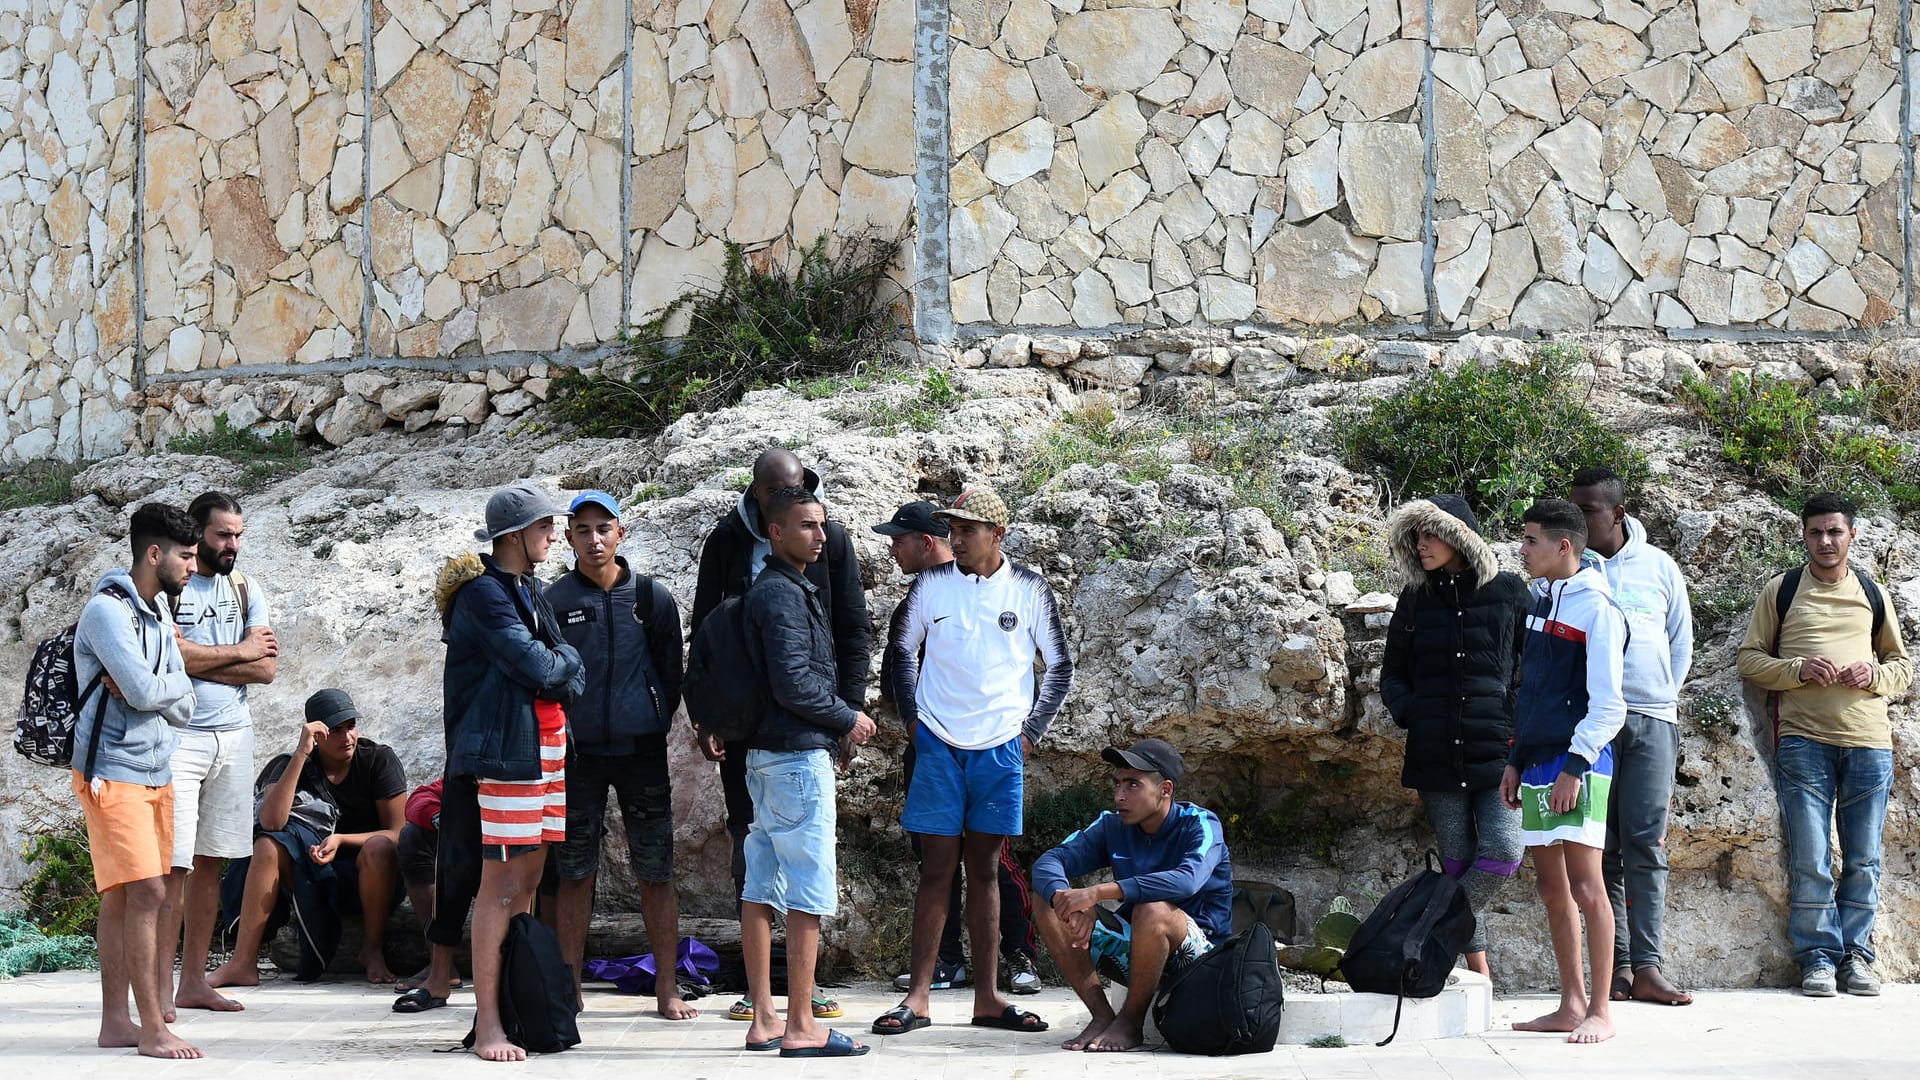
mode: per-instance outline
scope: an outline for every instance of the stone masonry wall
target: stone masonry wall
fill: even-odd
[[[958,0],[954,7],[952,305],[957,323],[1107,327],[1250,321],[1300,326],[1417,322],[1455,330],[1738,327],[1793,331],[1853,330],[1901,320],[1905,250],[1900,213],[1911,186],[1903,161],[1898,6],[1838,0],[1493,0],[1178,0]]]
[[[1913,137],[1901,10],[1888,0],[917,0],[152,0],[148,3],[0,0],[0,374],[7,374],[0,461],[96,457],[210,422],[209,402],[235,423],[289,424],[340,439],[384,422],[480,424],[524,410],[545,392],[538,363],[591,361],[689,286],[716,280],[729,241],[766,267],[814,240],[872,232],[924,242],[896,277],[920,277],[918,323],[938,336],[1060,326],[1117,335],[1165,327],[1254,326],[1367,331],[1892,333],[1907,329]],[[413,376],[341,380],[351,368],[431,368]],[[929,139],[945,122],[947,169]]]
[[[0,393],[0,461],[9,463],[48,457],[100,456],[120,450],[128,417],[112,406],[133,389],[135,312],[132,232],[135,200],[134,27],[137,6],[130,0],[98,0],[92,4],[56,0],[0,0]]]

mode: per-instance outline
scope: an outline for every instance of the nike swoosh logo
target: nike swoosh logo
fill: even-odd
[[[950,617],[951,616],[939,616],[931,619],[930,621],[934,623],[938,623]]]

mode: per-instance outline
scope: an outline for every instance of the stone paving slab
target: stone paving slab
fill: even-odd
[[[1920,1003],[1920,986],[1891,986],[1880,999],[1809,1000],[1791,992],[1754,990],[1705,992],[1693,1008],[1623,1005],[1615,1014],[1621,1037],[1596,1047],[1571,1047],[1552,1037],[1511,1032],[1507,1025],[1553,1007],[1548,997],[1505,998],[1494,1002],[1495,1029],[1483,1036],[1331,1049],[1284,1046],[1258,1057],[1210,1059],[1160,1053],[1117,1059],[1060,1051],[1056,1044],[1084,1024],[1086,1013],[1062,988],[1020,1001],[1054,1024],[1046,1036],[1016,1036],[966,1027],[971,999],[964,991],[935,995],[934,1027],[896,1038],[859,1036],[877,1049],[855,1061],[795,1061],[738,1050],[746,1026],[723,1018],[727,998],[702,999],[707,1016],[683,1025],[640,1015],[641,999],[590,991],[581,1048],[516,1066],[491,1065],[462,1054],[433,1054],[454,1044],[471,1022],[471,991],[457,991],[449,1008],[417,1016],[393,1015],[385,989],[343,982],[304,987],[281,979],[238,993],[249,1009],[239,1014],[186,1013],[175,1029],[210,1053],[199,1062],[158,1062],[91,1046],[97,1023],[97,983],[92,973],[68,972],[0,982],[0,1044],[7,1058],[0,1080],[245,1077],[255,1080],[344,1080],[375,1076],[455,1078],[514,1075],[575,1078],[639,1077],[657,1069],[677,1079],[763,1076],[860,1078],[867,1080],[1106,1077],[1121,1067],[1175,1080],[1187,1078],[1439,1078],[1480,1080],[1595,1077],[1850,1080],[1916,1075],[1920,1060],[1909,1035]],[[897,996],[880,984],[835,990],[847,1011],[841,1030],[861,1033]]]

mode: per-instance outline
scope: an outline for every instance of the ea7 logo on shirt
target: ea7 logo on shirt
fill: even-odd
[[[1015,630],[1018,625],[1018,616],[1012,611],[1003,611],[998,618],[998,625],[1004,631],[1011,632]]]

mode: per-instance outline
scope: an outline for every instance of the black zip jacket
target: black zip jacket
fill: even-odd
[[[852,730],[857,721],[857,708],[848,705],[838,693],[834,640],[817,588],[794,567],[772,556],[746,598],[747,650],[767,679],[768,709],[758,731],[745,744],[751,749],[787,752],[834,748],[839,738]]]
[[[612,589],[604,589],[575,569],[545,587],[544,594],[564,637],[579,651],[586,668],[586,690],[567,709],[570,730],[577,752],[604,756],[632,754],[637,750],[636,737],[666,733],[678,704],[683,674],[681,633],[678,609],[669,591],[658,580],[648,579],[646,595],[639,592],[640,576],[633,573],[623,558],[615,556],[621,574]]]
[[[864,710],[870,664],[871,630],[859,564],[849,536],[841,524],[828,520],[825,530],[825,546],[821,558],[806,568],[805,577],[818,589],[832,634],[837,672],[837,695],[854,711]],[[691,619],[691,631],[696,633],[703,620],[726,598],[745,595],[751,583],[750,562],[754,546],[760,539],[757,504],[744,495],[738,507],[723,517],[703,542]],[[819,477],[811,470],[805,472],[806,487],[817,495],[820,489]]]

